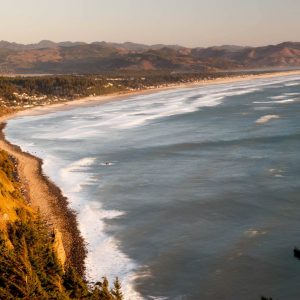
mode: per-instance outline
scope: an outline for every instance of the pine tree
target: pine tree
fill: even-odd
[[[66,290],[70,292],[71,299],[72,298],[81,298],[86,297],[89,293],[86,285],[75,271],[73,267],[69,266],[63,276],[63,284]]]
[[[103,281],[101,285],[101,290],[100,297],[101,295],[100,299],[103,300],[113,300],[112,296],[109,290],[109,285],[108,281],[106,277],[103,277]]]
[[[112,294],[115,300],[123,300],[123,295],[121,291],[121,284],[118,278],[118,276],[114,282],[114,287],[111,291]]]
[[[90,297],[90,300],[100,300],[101,298],[101,293],[100,289],[98,285],[95,285],[92,291],[92,293]]]

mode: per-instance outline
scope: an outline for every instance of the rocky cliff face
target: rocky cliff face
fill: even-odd
[[[66,260],[66,253],[63,245],[62,234],[59,230],[55,229],[54,228],[53,237],[53,248],[56,253],[58,259],[63,267],[65,266]]]

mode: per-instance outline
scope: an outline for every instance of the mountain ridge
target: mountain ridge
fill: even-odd
[[[57,43],[49,40],[43,40],[34,44],[22,44],[0,41],[0,73],[58,73],[62,74],[71,73],[97,73],[122,70],[146,71],[151,70],[163,70],[179,72],[201,72],[263,68],[286,67],[300,67],[300,42],[284,42],[279,44],[256,47],[247,46],[229,45],[214,46],[205,48],[200,47],[192,48],[176,45],[165,45],[161,44],[149,45],[127,42],[123,43],[97,42],[90,43],[65,41]]]

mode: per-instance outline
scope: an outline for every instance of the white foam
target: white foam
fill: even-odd
[[[153,94],[131,97],[124,101],[107,103],[100,106],[77,109],[73,111],[63,113],[70,116],[67,120],[67,129],[61,132],[47,133],[47,139],[54,139],[69,140],[76,139],[87,139],[94,136],[106,136],[108,130],[122,129],[123,130],[144,125],[150,122],[166,117],[193,112],[205,107],[211,107],[219,105],[223,102],[226,97],[242,95],[254,92],[260,89],[257,84],[228,84],[190,88],[179,90],[166,91]],[[42,133],[34,138],[42,138],[44,133]]]
[[[267,233],[267,231],[258,230],[252,229],[248,229],[250,230],[246,230],[244,233],[247,237],[252,238],[262,235],[268,234]]]
[[[124,212],[113,210],[104,210],[99,202],[89,202],[87,206],[86,204],[80,211],[78,218],[80,229],[85,239],[88,243],[87,246],[88,254],[86,262],[87,279],[93,282],[99,281],[102,276],[106,276],[112,284],[117,276],[120,280],[123,287],[122,289],[125,295],[125,299],[142,299],[141,295],[134,290],[133,286],[134,274],[134,270],[136,270],[137,266],[132,260],[119,250],[118,244],[116,240],[113,236],[108,236],[105,232],[105,219],[113,219],[124,215]]]
[[[68,174],[70,172],[83,171],[81,170],[85,167],[91,166],[94,162],[96,158],[92,157],[86,157],[71,163],[70,165],[62,170],[61,173],[63,176]]]
[[[93,179],[92,174],[88,174],[88,173],[84,171],[94,163],[96,159],[92,157],[85,157],[70,164],[65,167],[61,168],[59,173],[60,177],[60,180],[64,185],[66,189],[66,192],[79,192],[81,191],[83,186],[86,185],[92,185]],[[47,158],[46,159],[46,164],[51,163],[51,159]]]
[[[125,130],[141,126],[166,117],[193,112],[206,107],[211,107],[219,105],[224,101],[226,97],[238,96],[255,92],[267,86],[269,88],[277,85],[287,83],[300,77],[281,77],[269,79],[251,80],[244,82],[220,84],[173,90],[163,91],[153,94],[132,96],[125,100],[112,102],[93,107],[77,108],[71,111],[62,112],[56,113],[59,115],[65,115],[70,117],[65,121],[67,130],[48,134],[47,138],[52,139],[70,140],[85,139],[96,136],[100,138],[107,136],[108,131],[112,131],[116,129]],[[291,99],[285,99],[286,95],[274,96],[274,100],[287,100],[283,102],[276,103],[292,103]],[[42,138],[42,136],[36,136],[36,138]],[[43,131],[40,135],[44,135]]]
[[[277,115],[266,115],[264,116],[263,116],[260,118],[256,120],[256,124],[264,124],[270,121],[271,120],[277,119],[281,118]]]
[[[272,104],[277,102],[275,101],[254,101],[251,103],[258,104]]]
[[[296,96],[300,95],[300,93],[293,92],[295,93],[285,93],[286,96]]]
[[[291,103],[295,102],[295,99],[283,99],[285,100],[271,101],[255,101],[252,103],[257,104],[278,104]]]
[[[286,98],[286,95],[277,95],[279,96],[274,96],[268,98],[275,100],[281,100]]]
[[[275,169],[271,168],[270,170],[269,168],[269,172],[270,172],[272,176],[279,178],[283,178],[284,177],[283,172],[284,174],[284,171],[280,169]]]
[[[287,99],[283,100],[275,101],[278,103],[291,103],[295,102],[295,99]]]
[[[295,86],[300,85],[300,83],[286,83],[285,86]]]
[[[252,108],[257,111],[263,111],[273,109],[270,107],[264,106],[261,106],[257,107]]]
[[[86,201],[83,189],[85,185],[98,185],[99,181],[90,170],[90,167],[96,163],[96,158],[92,157],[85,157],[68,164],[57,157],[49,154],[45,159],[44,168],[61,188],[64,194],[70,201],[71,208],[78,212],[77,218],[80,230],[87,244],[87,250],[86,267],[87,279],[91,282],[96,282],[101,280],[102,276],[106,276],[112,284],[118,276],[122,285],[122,290],[125,295],[125,299],[143,299],[141,295],[134,289],[135,270],[137,269],[137,265],[119,249],[118,241],[113,236],[109,236],[105,233],[106,227],[105,221],[121,217],[126,213],[118,210],[105,210],[100,202],[92,201]],[[61,169],[58,174],[57,169]]]
[[[84,185],[89,184],[98,184],[100,180],[96,181],[92,176],[92,173],[87,172],[87,168],[93,165],[96,159],[93,157],[85,157],[72,163],[61,169],[60,178],[62,182],[61,186],[67,197],[71,200],[76,211],[79,212],[78,216],[79,228],[83,236],[87,242],[87,246],[88,254],[86,260],[87,279],[93,282],[99,281],[102,276],[106,276],[112,284],[116,277],[120,279],[126,299],[143,299],[133,288],[134,271],[137,267],[135,263],[122,252],[119,249],[118,244],[114,237],[105,234],[105,220],[117,218],[123,216],[124,212],[116,210],[104,210],[100,202],[86,202],[79,193]],[[53,157],[50,159],[53,161]]]

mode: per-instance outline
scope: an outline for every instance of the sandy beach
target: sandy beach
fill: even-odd
[[[130,96],[141,94],[146,94],[164,90],[197,86],[212,84],[218,84],[244,81],[254,79],[260,79],[291,75],[300,75],[300,71],[283,72],[269,73],[257,75],[249,75],[203,81],[189,84],[175,85],[171,85],[164,87],[133,92],[113,94],[102,96],[89,97],[53,105],[29,109],[1,117],[0,120],[1,125],[0,130],[0,149],[4,150],[17,159],[19,175],[22,183],[26,189],[30,203],[34,207],[38,209],[54,228],[59,230],[62,234],[62,238],[67,257],[77,268],[83,275],[84,271],[84,261],[86,253],[84,243],[78,228],[76,218],[76,214],[68,208],[68,201],[62,194],[59,188],[54,185],[43,173],[42,168],[42,160],[22,151],[19,147],[11,144],[6,140],[3,131],[6,121],[13,118],[26,115],[45,114],[52,111],[68,109],[81,106],[96,105],[110,101],[117,101],[128,98]]]

